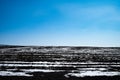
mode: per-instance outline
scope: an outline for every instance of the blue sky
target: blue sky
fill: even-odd
[[[45,45],[52,46],[81,46],[119,46],[120,48],[120,0],[0,0],[0,44],[24,45],[34,45],[47,46]]]

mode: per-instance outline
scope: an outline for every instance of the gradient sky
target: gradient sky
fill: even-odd
[[[24,45],[38,45],[43,46],[47,45],[52,46],[81,46],[119,46],[120,48],[120,0],[0,0],[0,44]]]

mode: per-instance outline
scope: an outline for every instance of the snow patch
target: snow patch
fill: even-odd
[[[16,72],[4,71],[0,71],[0,76],[29,76],[27,77],[32,76],[34,75],[27,74],[23,72]]]
[[[64,76],[70,77],[69,76],[79,77],[92,76],[113,76],[120,75],[120,72],[107,72],[95,71],[80,71],[80,73],[69,73]]]

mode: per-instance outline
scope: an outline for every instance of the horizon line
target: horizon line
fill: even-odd
[[[44,46],[51,47],[96,47],[103,48],[101,47],[105,48],[104,47],[108,48],[106,47],[111,48],[117,47],[118,49],[120,46],[94,46],[86,45],[88,46],[84,45],[78,45],[80,46],[76,45],[25,45],[13,44],[0,44],[0,46],[24,46],[28,47],[26,46],[30,47],[28,46],[32,47],[36,46],[34,47],[46,47]]]

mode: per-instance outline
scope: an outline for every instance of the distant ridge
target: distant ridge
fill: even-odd
[[[25,47],[25,46],[13,45],[8,45],[0,44],[0,49],[5,48],[10,48],[21,47]]]
[[[120,47],[106,47],[94,46],[44,46],[32,45],[12,45],[0,44],[0,49],[3,48],[8,48],[21,47],[43,47],[48,48],[46,47],[53,48],[55,47],[56,48],[63,48],[67,47],[76,48],[120,48]]]

